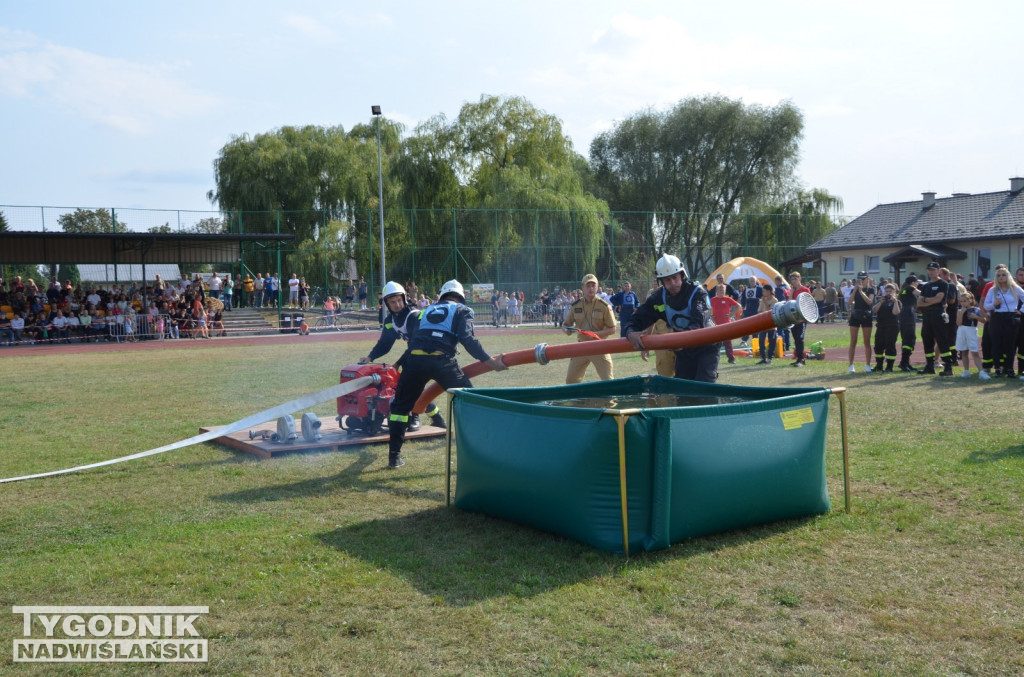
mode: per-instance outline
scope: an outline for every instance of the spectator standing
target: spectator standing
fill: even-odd
[[[774,280],[774,294],[777,302],[789,300],[792,291],[781,275],[777,275]],[[790,351],[791,340],[790,339],[791,335],[790,328],[786,327],[777,329],[777,334],[783,338],[783,342],[784,354]]]
[[[572,335],[571,327],[588,332],[595,336],[589,336],[577,331],[577,341],[582,342],[603,339],[616,333],[618,328],[613,307],[606,301],[598,296],[599,282],[594,274],[586,274],[582,281],[582,297],[572,303],[563,324],[567,334]],[[613,362],[610,354],[604,353],[598,355],[590,356],[572,357],[567,369],[566,384],[583,382],[588,366],[592,364],[601,380],[613,379]]]
[[[310,304],[310,287],[303,276],[299,281],[298,293],[299,301],[299,307],[303,309],[308,309]]]
[[[276,274],[267,272],[264,282],[264,294],[267,305],[275,308],[279,308],[279,281]]]
[[[264,304],[265,282],[262,273],[257,273],[256,277],[253,281],[253,297],[252,306],[258,308],[262,308]]]
[[[985,321],[984,316],[976,305],[973,294],[969,291],[965,291],[960,303],[960,308],[957,314],[957,323],[958,329],[955,349],[960,350],[963,358],[963,371],[960,377],[969,378],[971,373],[969,368],[972,356],[981,380],[989,380],[990,376],[983,370],[979,350],[978,326]]]
[[[368,290],[368,286],[364,278],[360,276],[360,283],[358,289],[358,296],[361,310],[368,310],[367,304]]]
[[[687,331],[708,327],[711,320],[711,313],[708,295],[704,287],[689,280],[687,272],[679,258],[665,253],[656,264],[656,276],[661,287],[649,296],[635,311],[628,324],[626,336],[635,350],[642,350],[642,357],[647,355],[643,345],[641,332],[659,319],[664,319],[672,332]],[[675,350],[675,378],[707,382],[716,382],[718,374],[719,349],[718,343]]]
[[[899,292],[900,309],[899,322],[901,353],[901,360],[897,368],[904,372],[913,372],[914,368],[910,364],[910,359],[916,346],[916,327],[917,301],[920,293],[917,287],[918,281],[917,277],[911,274],[905,280]]]
[[[874,339],[875,371],[881,372],[885,361],[884,371],[892,373],[895,362],[897,337],[899,332],[899,318],[901,310],[901,304],[896,294],[896,286],[891,283],[886,283],[876,298],[871,310],[876,318],[875,335]]]
[[[231,311],[233,306],[235,284],[229,273],[225,275],[223,286],[224,284],[224,288],[223,290],[224,294],[223,298],[225,311]]]
[[[710,299],[712,315],[715,325],[723,325],[735,321],[742,312],[742,307],[736,299],[728,294],[728,285],[721,281],[715,288],[715,296]],[[731,339],[723,342],[729,365],[736,363]]]
[[[249,307],[254,306],[254,294],[255,290],[254,281],[250,273],[245,273],[245,276],[242,282],[242,287],[243,295],[239,304],[243,307]]]
[[[507,292],[501,292],[498,297],[497,304],[497,317],[496,326],[508,326],[508,312],[509,300]]]
[[[1017,311],[1018,307],[1024,303],[1024,291],[1010,275],[1007,267],[997,267],[994,281],[985,298],[984,307],[989,316],[990,326],[993,332],[992,342],[994,357],[994,375],[1011,378],[1015,376],[1013,362],[1017,335],[1020,324],[1020,316]]]
[[[521,323],[519,299],[517,294],[514,290],[509,296],[508,303],[509,322],[513,327],[517,327]]]
[[[772,329],[759,332],[759,351],[761,359],[756,363],[759,365],[770,365],[776,348],[776,331],[773,327]],[[762,295],[759,304],[759,313],[768,311],[769,313],[777,301],[771,284],[765,283],[762,288]]]
[[[743,308],[743,318],[751,317],[757,314],[760,304],[760,300],[763,292],[761,286],[758,282],[756,277],[750,277],[741,300]]]
[[[345,309],[354,309],[354,303],[356,291],[354,280],[350,279],[345,288]]]
[[[793,325],[792,330],[796,360],[790,365],[796,367],[801,367],[806,365],[805,342],[805,338],[807,323],[802,321]],[[809,288],[802,283],[802,274],[798,271],[794,271],[789,274],[793,298],[797,298],[802,293],[810,294]]]
[[[288,280],[289,298],[288,302],[289,308],[296,308],[299,304],[299,291],[300,281],[296,274],[293,272]]]
[[[848,323],[850,330],[850,340],[848,352],[849,372],[855,373],[854,363],[858,337],[858,330],[862,331],[865,357],[865,372],[871,373],[871,345],[872,315],[871,309],[874,301],[875,291],[866,272],[862,271],[853,284],[854,290],[851,294],[850,316]]]
[[[632,289],[631,281],[624,281],[622,290],[618,292],[611,297],[611,304],[619,316],[619,322],[621,329],[621,337],[626,337],[626,327],[640,303],[636,294]]]
[[[926,366],[919,373],[928,374],[935,374],[935,364],[936,360],[935,349],[938,344],[940,358],[944,367],[940,375],[947,376],[953,375],[951,363],[950,347],[946,339],[946,328],[949,318],[945,311],[946,305],[946,297],[949,292],[948,284],[939,277],[940,265],[932,261],[926,268],[929,280],[919,286],[918,308],[921,312],[922,318],[921,340],[925,350]]]
[[[214,272],[209,282],[210,297],[220,300],[221,296],[223,281],[219,276],[217,272]]]

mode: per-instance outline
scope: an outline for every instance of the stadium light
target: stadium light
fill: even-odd
[[[383,288],[387,283],[385,257],[384,220],[383,197],[382,168],[381,150],[380,129],[380,121],[382,113],[380,105],[371,105],[371,111],[376,120],[377,147],[378,155],[378,168],[379,202],[380,235],[381,247],[381,287]]]

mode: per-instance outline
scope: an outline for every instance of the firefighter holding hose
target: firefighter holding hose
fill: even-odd
[[[383,302],[387,312],[384,318],[383,327],[378,341],[369,354],[358,361],[359,364],[367,364],[387,354],[398,339],[408,342],[418,325],[419,311],[415,306],[409,303],[405,289],[398,282],[388,281],[382,292]],[[431,416],[431,425],[442,429],[447,428],[444,419],[436,405],[432,403],[425,413]],[[408,429],[415,431],[421,427],[419,415],[414,413],[409,416]]]
[[[484,363],[493,371],[507,370],[499,355],[491,357],[475,337],[473,309],[465,305],[465,293],[461,284],[456,280],[450,280],[441,287],[438,301],[421,312],[418,317],[418,327],[409,340],[409,346],[402,358],[403,366],[392,405],[389,420],[390,439],[388,468],[395,469],[404,465],[401,452],[412,409],[430,380],[434,380],[444,389],[473,386],[458,364],[455,356],[458,345],[462,345],[471,356]]]
[[[656,265],[656,276],[661,287],[653,292],[636,311],[626,326],[626,337],[634,349],[642,351],[646,355],[642,340],[642,331],[660,319],[665,320],[670,330],[676,332],[695,330],[711,326],[711,310],[707,292],[703,286],[688,279],[687,271],[678,257],[664,253]],[[718,375],[719,343],[704,345],[675,350],[675,378],[715,383]]]

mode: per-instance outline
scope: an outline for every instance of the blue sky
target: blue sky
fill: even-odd
[[[452,118],[463,104],[486,94],[524,96],[539,108],[560,118],[579,153],[588,156],[591,139],[623,118],[648,107],[662,111],[686,96],[714,93],[770,106],[789,98],[806,115],[799,176],[804,185],[823,188],[843,198],[847,215],[857,215],[879,203],[918,200],[921,192],[984,192],[1008,189],[1008,178],[1024,173],[1024,95],[1020,46],[1024,4],[1012,2],[951,3],[943,2],[644,2],[445,2],[249,1],[163,2],[0,0],[0,120],[3,124],[3,159],[0,163],[0,204],[211,210],[212,161],[233,135],[262,133],[286,125],[342,125],[345,129],[370,120],[370,105],[381,104],[385,115],[411,128],[440,112]]]

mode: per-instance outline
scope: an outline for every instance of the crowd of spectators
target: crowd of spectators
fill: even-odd
[[[200,275],[175,282],[164,282],[158,274],[153,283],[144,287],[134,284],[101,285],[62,283],[54,279],[44,288],[31,279],[23,280],[19,275],[8,281],[0,279],[0,345],[26,345],[77,342],[159,340],[189,338],[204,338],[225,333],[222,314],[225,302],[205,304],[207,290]],[[217,295],[225,298],[223,280]]]

